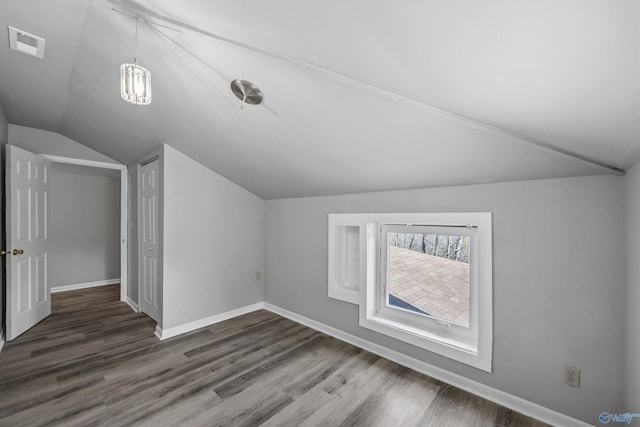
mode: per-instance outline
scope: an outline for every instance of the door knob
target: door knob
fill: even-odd
[[[21,254],[20,255],[24,253],[24,250],[20,249],[14,249],[12,252],[13,255],[17,255]]]

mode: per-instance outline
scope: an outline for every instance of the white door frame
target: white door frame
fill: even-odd
[[[120,247],[121,268],[120,279],[121,284],[120,289],[120,301],[127,302],[128,276],[128,177],[126,165],[104,162],[58,156],[45,154],[38,154],[52,162],[99,168],[117,170],[121,171],[121,198],[120,231],[121,235],[120,238],[121,242]]]
[[[142,167],[153,162],[158,161],[159,210],[162,211],[162,206],[163,182],[161,170],[163,168],[160,154],[155,154],[137,163],[137,217],[138,231],[137,236],[138,258],[138,312],[144,313],[157,322],[157,329],[161,325],[162,313],[162,283],[163,279],[161,271],[162,271],[162,240],[163,232],[161,224],[162,212],[158,212],[159,227],[157,236],[158,240],[158,251],[156,255],[158,264],[158,268],[156,282],[156,294],[159,301],[158,313],[156,313],[155,320],[149,312],[143,310],[145,297],[144,274],[143,252],[142,245],[143,239],[142,198],[141,183],[142,171]]]

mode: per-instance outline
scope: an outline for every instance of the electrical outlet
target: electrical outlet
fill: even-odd
[[[572,366],[564,365],[564,383],[572,387],[580,388],[580,369],[576,367]]]
[[[256,272],[256,279],[257,281],[261,280],[261,272]]]

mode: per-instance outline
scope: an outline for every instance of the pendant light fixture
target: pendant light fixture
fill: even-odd
[[[138,105],[149,105],[151,102],[151,74],[149,70],[137,64],[137,57],[134,51],[134,62],[122,64],[120,68],[121,74],[121,97],[126,101]],[[136,21],[136,50],[137,52],[138,33],[138,27],[139,17]]]

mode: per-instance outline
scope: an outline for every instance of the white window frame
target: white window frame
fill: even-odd
[[[488,212],[463,212],[459,213],[396,213],[374,214],[329,214],[329,296],[336,297],[335,284],[335,269],[340,260],[336,249],[335,226],[347,224],[358,227],[360,244],[359,281],[359,291],[355,299],[353,291],[348,294],[348,301],[359,304],[359,326],[372,330],[488,372],[492,371],[493,326],[492,295],[492,214]],[[461,329],[455,325],[447,325],[434,320],[430,328],[387,313],[379,308],[387,303],[381,282],[380,227],[385,224],[408,224],[447,229],[453,226],[452,233],[467,229],[473,232],[470,259],[477,264],[471,268],[475,278],[470,281],[469,334],[459,333]],[[392,314],[399,314],[402,310],[391,309]]]
[[[376,311],[382,317],[414,329],[418,331],[430,330],[438,334],[438,340],[449,340],[472,352],[476,342],[478,322],[471,319],[477,319],[478,260],[477,255],[477,229],[462,227],[442,227],[430,225],[408,224],[378,224],[379,232],[379,255],[378,272],[379,278],[376,288]],[[407,310],[388,305],[389,288],[388,283],[388,246],[387,237],[389,232],[434,234],[445,235],[460,235],[470,237],[470,247],[469,302],[469,325],[465,326],[429,315],[418,314]]]

